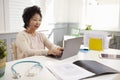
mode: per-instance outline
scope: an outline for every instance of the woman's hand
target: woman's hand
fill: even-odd
[[[53,49],[48,51],[48,55],[61,56],[62,54],[62,50],[63,52],[64,48],[58,47],[57,49]]]
[[[58,47],[57,50],[64,51],[64,48],[62,47]]]

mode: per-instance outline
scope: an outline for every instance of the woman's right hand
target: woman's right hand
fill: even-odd
[[[56,49],[50,49],[52,50],[48,50],[48,55],[61,56],[62,52],[62,50]]]

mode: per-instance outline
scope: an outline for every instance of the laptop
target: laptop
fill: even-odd
[[[56,56],[58,57],[51,55],[49,56],[60,60],[65,59],[71,57],[75,55],[79,52],[80,48],[80,45],[83,44],[83,37],[78,37],[76,38],[72,38],[64,41],[64,43],[63,48],[64,46],[64,51],[63,51],[61,56]]]

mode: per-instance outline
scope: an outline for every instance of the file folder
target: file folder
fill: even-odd
[[[102,43],[102,39],[98,38],[90,38],[89,41],[89,49],[92,50],[102,51],[103,49],[103,48],[102,45],[103,47]]]
[[[112,74],[119,73],[117,70],[113,69],[110,67],[100,63],[96,61],[90,60],[79,60],[72,63],[87,70],[96,74],[93,76],[85,77],[88,78],[96,76],[108,74]],[[85,79],[85,78],[84,77],[84,79]]]

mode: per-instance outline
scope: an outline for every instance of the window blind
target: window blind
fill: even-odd
[[[19,31],[25,29],[21,26],[23,26],[23,23],[22,16],[24,8],[25,8],[29,6],[33,5],[31,1],[29,0],[9,0],[8,6],[10,7],[8,7],[9,9],[8,8],[9,12],[8,10],[9,14],[8,13],[9,17],[8,20],[9,18],[9,26],[7,27],[10,27],[10,31]]]

